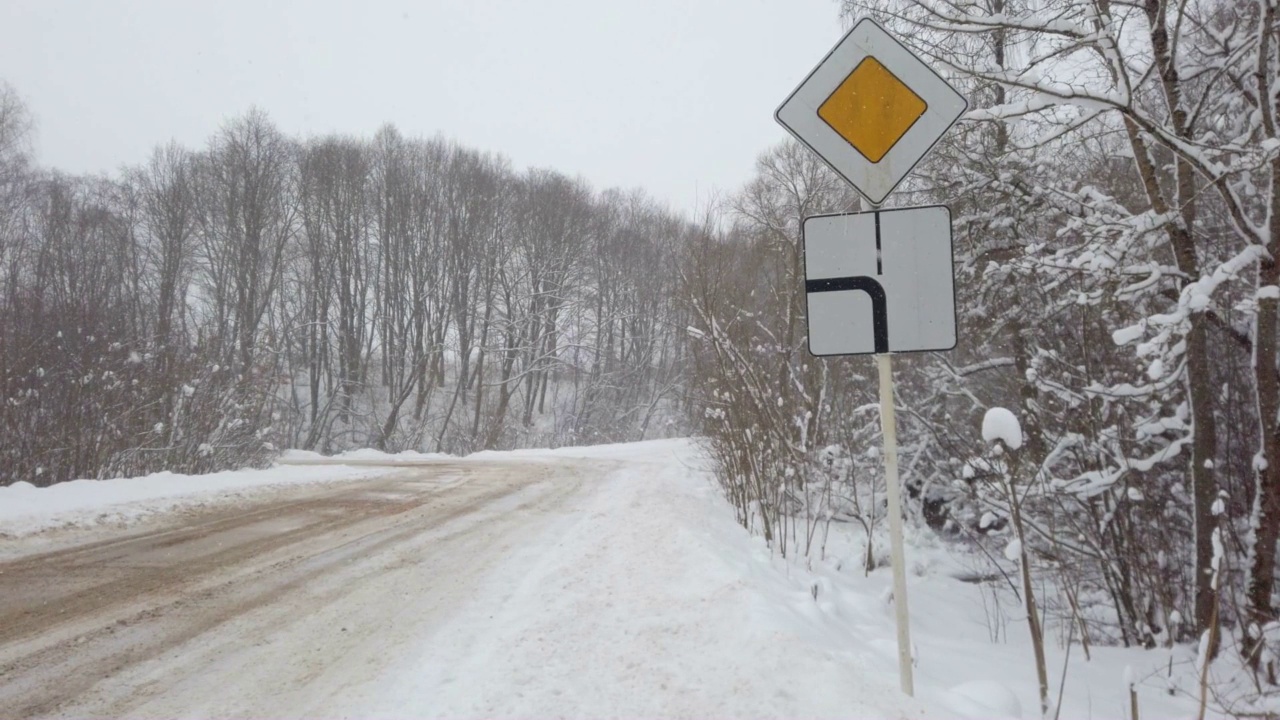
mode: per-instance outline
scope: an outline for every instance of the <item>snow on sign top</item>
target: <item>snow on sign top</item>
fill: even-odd
[[[869,18],[858,22],[778,108],[774,116],[780,124],[818,155],[874,204],[881,204],[954,123],[967,107],[967,100],[910,51]]]

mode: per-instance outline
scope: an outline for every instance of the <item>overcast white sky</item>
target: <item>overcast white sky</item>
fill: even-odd
[[[693,210],[715,189],[731,192],[750,177],[755,155],[786,136],[771,118],[775,108],[842,35],[836,0],[300,0],[293,2],[264,0],[0,0],[0,77],[17,88],[38,121],[37,150],[41,164],[75,172],[105,172],[143,161],[155,145],[172,139],[199,148],[224,120],[259,105],[285,132],[303,137],[337,131],[369,136],[388,120],[410,136],[442,134],[477,148],[503,152],[520,168],[534,165],[582,175],[596,186],[641,187],[678,209]]]

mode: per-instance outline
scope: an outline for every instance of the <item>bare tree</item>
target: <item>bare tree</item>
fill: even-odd
[[[211,298],[214,323],[214,342],[225,350],[227,362],[238,367],[241,372],[252,372],[262,320],[281,278],[285,253],[296,234],[296,205],[291,187],[295,181],[293,145],[272,125],[265,114],[256,110],[227,124],[213,140],[200,172],[201,265],[204,288]]]

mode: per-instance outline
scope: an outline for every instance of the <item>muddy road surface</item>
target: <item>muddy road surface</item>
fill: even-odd
[[[0,716],[7,718],[64,717],[335,717],[359,710],[394,663],[462,604],[486,567],[560,513],[599,469],[588,461],[502,462],[428,462],[362,481],[297,487],[261,500],[172,515],[142,529],[98,531],[57,548],[20,546],[0,563]]]

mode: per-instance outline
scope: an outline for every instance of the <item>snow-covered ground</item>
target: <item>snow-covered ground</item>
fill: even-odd
[[[305,467],[282,464],[268,469],[231,471],[199,475],[187,475],[163,472],[142,477],[105,480],[77,480],[42,488],[23,482],[0,488],[0,539],[21,537],[54,529],[84,529],[99,526],[126,527],[160,514],[213,504],[250,500],[257,494],[299,485],[363,479],[388,473],[391,469],[365,466],[329,465]]]
[[[472,516],[475,536],[443,561],[398,571],[429,573],[418,579],[397,578],[394,597],[354,590],[395,636],[376,673],[346,673],[362,680],[322,706],[277,708],[277,714],[324,714],[375,717],[680,717],[1031,718],[1039,715],[1034,665],[1016,602],[950,576],[965,562],[924,532],[909,538],[909,584],[918,698],[899,694],[889,571],[861,572],[859,540],[837,528],[826,560],[783,560],[738,526],[704,466],[704,457],[691,441],[659,441],[636,444],[478,455],[451,463],[524,463],[579,478],[582,485],[523,527],[516,503]],[[358,481],[380,471],[369,466],[301,466],[190,478],[177,476],[0,490],[0,532],[18,536],[38,529],[100,521],[114,525],[222,494],[242,494],[283,483]],[[1064,662],[1067,669],[1061,718],[1125,718],[1129,705],[1126,677],[1135,679],[1144,718],[1195,717],[1195,702],[1183,689],[1169,695],[1170,652],[1095,648],[1088,663],[1077,648],[1065,659],[1061,643],[1051,644],[1052,695],[1058,697]],[[1174,652],[1174,687],[1192,688],[1186,656]],[[259,638],[263,653],[293,653],[283,636]],[[341,670],[357,655],[322,659]],[[377,454],[363,451],[347,461],[381,462]],[[398,471],[415,458],[389,458]],[[238,687],[236,693],[270,692],[270,688]],[[178,712],[182,698],[171,698],[163,707]],[[327,462],[315,457],[290,456],[294,462]],[[241,654],[238,665],[262,661]]]

